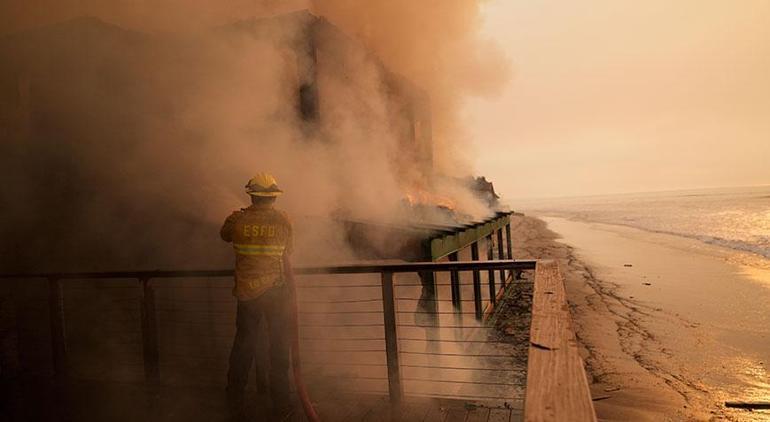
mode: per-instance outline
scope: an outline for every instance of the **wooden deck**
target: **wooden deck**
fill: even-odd
[[[320,403],[317,409],[322,420],[327,421],[384,421],[427,422],[511,422],[523,420],[523,411],[519,409],[514,409],[502,407],[488,407],[478,403],[473,403],[456,400],[444,400],[411,398],[404,401],[399,409],[391,407],[386,397],[372,400],[329,402]],[[293,420],[300,421],[306,420],[301,415]]]
[[[22,381],[21,387],[12,391],[1,391],[6,400],[0,410],[0,421],[106,421],[191,422],[222,422],[229,421],[224,391],[220,389],[165,386],[154,388],[138,383],[110,383],[86,381],[71,381],[59,386],[47,379]],[[399,408],[392,407],[387,397],[366,395],[353,396],[349,395],[341,397],[314,397],[316,408],[322,420],[330,422],[389,422],[394,421],[417,422],[447,422],[456,421],[479,422],[513,422],[522,420],[523,410],[499,406],[489,407],[477,402],[407,397]],[[268,420],[266,407],[267,397],[250,401],[247,411],[251,421]],[[293,422],[306,420],[300,407],[287,421]]]
[[[579,356],[575,334],[567,302],[563,279],[556,262],[550,261],[539,261],[536,267],[528,359],[527,390],[525,401],[525,421],[597,421],[582,360]]]
[[[427,399],[406,395],[400,407],[393,407],[385,395],[362,395],[359,390],[352,389],[358,394],[335,395],[328,390],[318,390],[327,394],[312,395],[323,421],[519,421],[596,421],[583,363],[578,353],[577,344],[567,302],[563,279],[555,262],[539,261],[536,265],[528,356],[526,396],[523,408],[512,408],[507,403],[471,402],[461,400]],[[21,385],[0,392],[5,399],[0,411],[0,420],[17,421],[37,420],[50,421],[70,420],[85,421],[111,420],[116,421],[222,421],[229,420],[223,388],[174,386],[169,383],[154,386],[140,382],[117,382],[70,380],[58,385],[50,379],[23,380]],[[253,420],[265,420],[265,411],[255,398],[251,403]],[[303,421],[304,416],[297,412],[290,420]]]

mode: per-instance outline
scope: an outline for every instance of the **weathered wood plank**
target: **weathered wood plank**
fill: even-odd
[[[490,413],[490,409],[485,407],[479,407],[468,411],[467,418],[466,416],[465,422],[487,422]]]
[[[358,420],[366,422],[386,422],[391,420],[391,413],[393,410],[393,408],[389,402],[384,400],[378,400],[364,416]]]
[[[355,406],[349,402],[338,400],[325,400],[314,404],[315,408],[322,420],[328,420],[345,421],[350,420],[350,415],[353,414]],[[304,412],[300,409],[296,411],[301,414]],[[300,420],[305,421],[304,417]],[[358,407],[364,407],[359,404]],[[358,416],[360,417],[360,412]]]
[[[464,408],[453,407],[448,409],[447,415],[443,422],[464,422],[467,416],[468,410]]]
[[[353,403],[347,402],[346,405],[348,413],[345,417],[340,420],[347,422],[359,422],[367,416],[372,411],[371,407],[374,406],[376,407],[377,403],[368,401],[358,401]],[[330,419],[321,419],[324,420],[332,420]]]
[[[579,355],[574,331],[567,302],[563,279],[556,262],[550,261],[539,261],[536,268],[533,298],[527,381],[524,416],[526,421],[597,421],[582,360]]]
[[[488,422],[508,422],[510,417],[510,410],[506,409],[491,409],[488,418]]]
[[[431,406],[425,416],[423,422],[443,422],[446,417],[447,413],[447,409],[438,405],[434,406]]]
[[[401,404],[398,420],[405,422],[422,422],[427,414],[431,402],[426,401],[418,402],[414,402],[406,401]]]

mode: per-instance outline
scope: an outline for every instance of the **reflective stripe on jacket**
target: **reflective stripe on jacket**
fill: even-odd
[[[254,244],[237,244],[233,244],[234,249],[237,254],[255,256],[277,256],[282,257],[285,250],[285,246],[266,245]]]

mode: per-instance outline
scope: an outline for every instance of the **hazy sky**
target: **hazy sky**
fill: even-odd
[[[491,0],[485,7],[484,34],[497,40],[511,60],[514,76],[498,98],[472,101],[467,108],[467,119],[476,145],[477,171],[492,178],[498,190],[508,198],[572,195],[743,185],[770,184],[770,0],[647,0],[643,1],[595,0],[567,1],[545,0]]]

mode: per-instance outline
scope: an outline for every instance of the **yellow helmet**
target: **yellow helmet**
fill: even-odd
[[[249,181],[245,187],[248,194],[253,196],[268,197],[275,197],[280,195],[284,192],[278,188],[277,182],[272,175],[265,173],[259,173],[249,180]]]

